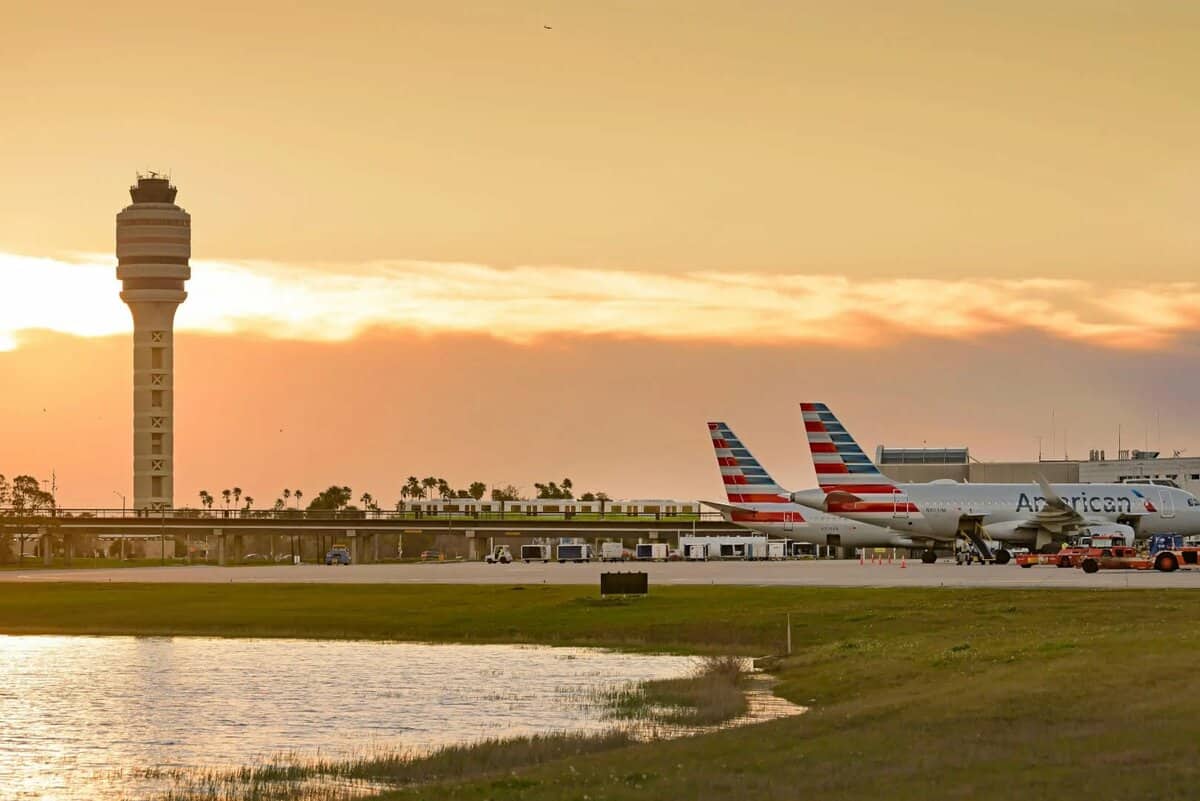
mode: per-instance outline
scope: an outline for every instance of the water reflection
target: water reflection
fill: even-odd
[[[107,797],[143,797],[159,787],[145,770],[247,765],[274,754],[291,752],[336,757],[380,746],[424,749],[474,739],[554,731],[597,732],[612,726],[603,710],[585,702],[595,692],[635,682],[684,675],[696,665],[694,658],[520,646],[471,646],[293,640],[237,640],[198,638],[0,637],[0,798],[69,801]]]

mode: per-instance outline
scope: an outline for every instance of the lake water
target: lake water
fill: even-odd
[[[149,796],[162,786],[138,774],[142,769],[246,765],[278,753],[344,755],[379,746],[423,748],[484,738],[555,731],[597,732],[614,725],[587,699],[596,692],[646,680],[684,675],[697,663],[690,657],[624,654],[586,649],[480,645],[475,646],[257,639],[0,636],[0,798],[54,801]]]

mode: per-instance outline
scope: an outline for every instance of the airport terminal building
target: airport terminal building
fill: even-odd
[[[1116,459],[1107,459],[1104,451],[1091,450],[1088,460],[1048,460],[1021,462],[986,462],[972,459],[968,448],[899,448],[880,446],[876,450],[876,463],[882,472],[898,482],[924,482],[942,479],[974,483],[1007,483],[1034,482],[1039,473],[1052,483],[1114,483],[1128,481],[1172,481],[1180,488],[1200,495],[1200,457],[1162,456],[1156,451],[1121,451]]]

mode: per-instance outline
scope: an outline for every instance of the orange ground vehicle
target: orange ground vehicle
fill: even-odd
[[[1200,568],[1200,547],[1188,547],[1163,549],[1153,555],[1153,567],[1162,572],[1171,572],[1181,568]]]
[[[1139,553],[1136,548],[1129,546],[1114,546],[1099,548],[1093,547],[1087,548],[1077,561],[1077,566],[1083,569],[1084,573],[1094,573],[1100,570],[1123,569],[1148,570],[1153,566],[1150,558]]]
[[[1087,549],[1080,547],[1065,547],[1056,553],[1048,554],[1021,554],[1015,557],[1015,562],[1023,568],[1027,568],[1037,565],[1049,565],[1061,568],[1069,568],[1078,566],[1078,560]]]

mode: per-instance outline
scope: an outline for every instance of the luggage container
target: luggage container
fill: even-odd
[[[706,554],[707,559],[741,559],[746,558],[748,549],[752,549],[756,545],[763,548],[765,553],[767,538],[763,536],[747,535],[680,535],[679,540],[680,548],[685,549],[690,545],[701,545],[707,549]]]
[[[666,543],[640,543],[636,545],[635,558],[642,561],[666,561],[668,557],[668,549]]]
[[[590,545],[580,542],[560,542],[557,549],[557,559],[558,563],[573,562],[581,563],[590,561],[592,557]]]
[[[707,561],[708,557],[708,550],[706,545],[702,544],[686,544],[683,549],[684,559],[688,561]]]
[[[617,562],[624,561],[625,553],[623,543],[619,541],[607,541],[600,544],[600,560],[607,562]]]
[[[524,563],[529,563],[533,561],[549,562],[551,558],[551,545],[543,543],[536,544],[526,544],[521,546],[520,553],[520,557]]]
[[[787,550],[789,558],[798,558],[810,556],[814,556],[815,546],[811,544],[797,541],[789,541],[787,544]]]

